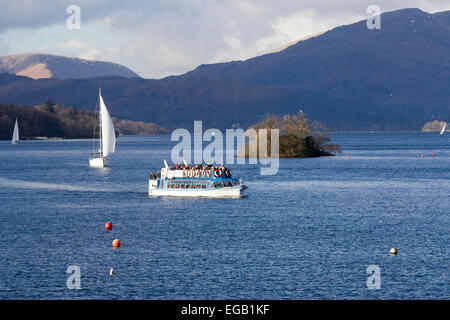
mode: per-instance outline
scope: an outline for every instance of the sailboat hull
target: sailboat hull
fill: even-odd
[[[89,159],[89,163],[90,167],[96,168],[100,168],[107,167],[109,163],[109,160],[105,158],[101,158],[98,157],[94,158]]]

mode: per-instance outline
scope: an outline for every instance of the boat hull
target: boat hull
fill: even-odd
[[[100,158],[96,157],[98,158],[93,158],[89,159],[89,163],[90,167],[95,168],[100,168],[107,167],[109,163],[109,160],[105,158]]]
[[[243,188],[238,187],[236,188],[230,188],[208,189],[195,190],[189,189],[175,189],[177,190],[169,189],[157,189],[149,188],[149,196],[163,196],[186,197],[200,197],[223,198],[236,198],[244,196],[243,192]]]

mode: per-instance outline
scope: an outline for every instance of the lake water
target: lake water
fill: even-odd
[[[314,159],[281,159],[279,173],[273,176],[260,176],[258,165],[232,165],[233,175],[242,178],[249,188],[248,197],[237,199],[150,198],[147,194],[149,170],[159,170],[175,144],[168,136],[119,136],[112,167],[102,170],[88,168],[88,156],[92,149],[92,140],[50,141],[25,141],[13,148],[8,140],[0,143],[0,299],[342,299],[449,299],[450,134],[424,133],[335,133],[332,140],[342,146],[343,155]],[[81,289],[68,290],[66,283],[69,276],[66,271],[70,265],[79,265],[81,273]],[[366,269],[370,264],[380,267],[381,289],[368,290]],[[122,246],[115,251],[110,244],[114,238],[121,239]],[[113,222],[113,231],[104,231],[106,221]],[[398,256],[388,255],[391,247],[398,247]],[[108,275],[111,267],[115,269],[114,276]]]

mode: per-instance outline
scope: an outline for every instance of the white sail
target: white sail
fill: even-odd
[[[100,111],[102,136],[101,147],[103,153],[103,157],[106,157],[111,154],[115,152],[115,148],[116,140],[115,131],[111,117],[108,111],[100,93],[99,94]]]
[[[444,134],[444,133],[446,129],[446,123],[444,123],[443,127],[440,133],[440,134]]]
[[[13,133],[12,139],[12,143],[13,145],[18,144],[19,140],[19,134],[18,123],[17,118],[16,120]]]

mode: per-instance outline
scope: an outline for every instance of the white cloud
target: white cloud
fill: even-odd
[[[56,46],[58,49],[63,50],[78,50],[86,48],[88,45],[84,42],[80,40],[76,39],[72,40],[70,40],[66,42],[60,43]]]
[[[8,55],[9,51],[9,47],[6,41],[0,38],[0,55],[5,56],[3,55]]]
[[[91,48],[87,50],[79,53],[77,56],[79,58],[91,60],[104,60],[104,54],[99,50],[95,48]]]
[[[217,62],[231,60],[244,60],[259,55],[270,52],[283,46],[303,38],[327,31],[336,26],[347,23],[349,21],[356,21],[364,18],[364,16],[356,17],[349,16],[345,14],[341,14],[337,17],[319,17],[313,8],[278,17],[270,22],[270,30],[265,37],[256,38],[251,42],[244,42],[246,35],[240,32],[233,35],[227,35],[223,37],[224,47],[220,49],[217,55],[210,60],[210,62]]]
[[[117,61],[118,59],[119,48],[112,46],[106,46],[94,44],[87,43],[77,39],[69,40],[69,41],[56,44],[54,48],[58,53],[62,55],[67,55],[69,52],[71,56],[73,56],[84,59],[93,60],[98,60]]]

